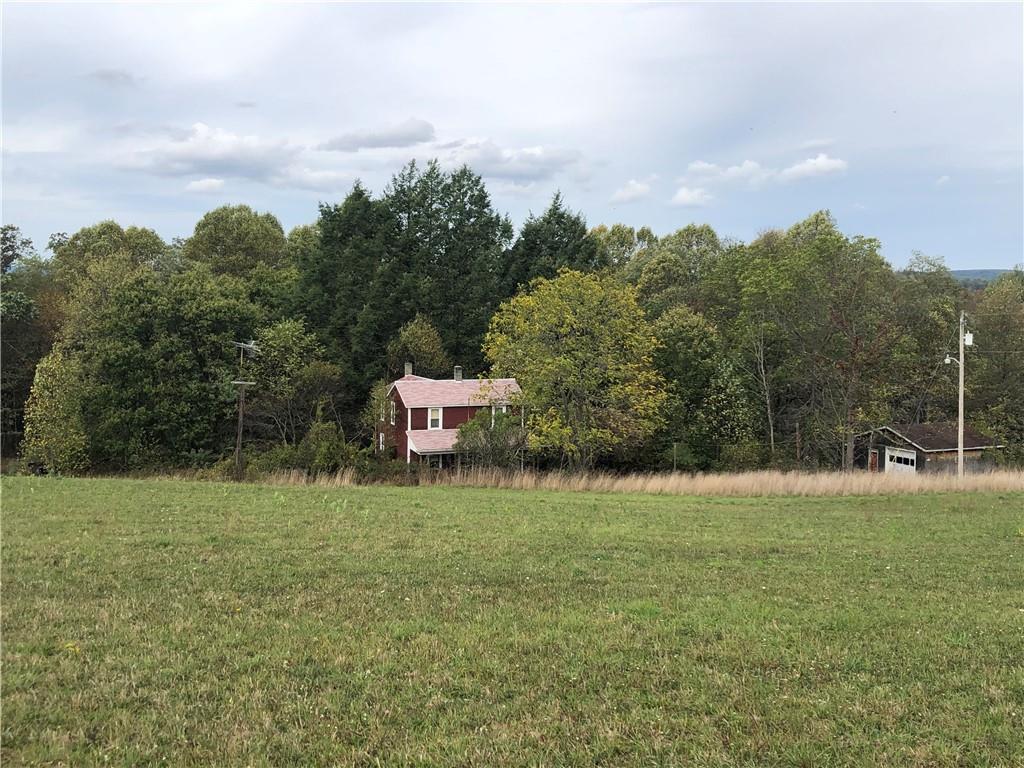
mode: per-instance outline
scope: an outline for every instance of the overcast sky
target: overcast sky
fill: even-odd
[[[18,224],[42,249],[51,231],[72,231],[105,218],[154,228],[166,238],[188,235],[204,211],[231,202],[275,213],[286,228],[315,221],[318,201],[340,201],[357,178],[377,193],[407,160],[437,158],[446,166],[468,163],[485,178],[496,207],[519,224],[530,211],[541,213],[556,189],[593,224],[621,222],[666,233],[692,222],[711,223],[720,234],[748,240],[764,229],[791,225],[821,207],[831,209],[845,233],[878,236],[889,261],[902,267],[914,250],[945,257],[950,268],[1010,267],[1024,259],[1024,69],[1022,4],[746,5],[541,6],[393,5],[3,5],[3,222]]]

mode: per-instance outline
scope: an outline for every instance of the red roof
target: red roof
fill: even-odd
[[[456,406],[502,404],[508,404],[511,397],[521,391],[515,379],[511,378],[492,379],[436,380],[410,375],[396,380],[392,385],[392,389],[397,389],[406,408]]]
[[[406,434],[412,450],[421,455],[433,453],[453,453],[458,434],[458,429],[434,429],[432,430],[407,430]]]

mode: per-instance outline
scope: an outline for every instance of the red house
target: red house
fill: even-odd
[[[482,409],[507,412],[513,397],[521,391],[513,378],[463,380],[461,366],[455,366],[453,380],[439,380],[413,375],[411,363],[406,363],[404,376],[391,384],[388,390],[389,411],[381,414],[375,447],[381,452],[394,445],[398,458],[404,457],[407,463],[426,461],[436,466],[450,466],[454,456],[458,427],[471,419]]]

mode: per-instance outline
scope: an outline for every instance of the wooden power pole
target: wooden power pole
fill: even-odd
[[[244,480],[244,463],[242,451],[242,443],[244,423],[245,393],[246,386],[253,386],[256,382],[240,379],[230,382],[238,388],[238,414],[234,460],[235,465],[234,472],[236,481]],[[260,351],[254,340],[247,342],[232,342],[233,345],[239,348],[239,376],[243,374],[245,351],[255,354]]]
[[[239,481],[244,480],[244,466],[242,452],[242,442],[244,418],[245,394],[245,388],[250,385],[254,385],[256,382],[240,380],[236,380],[231,383],[239,387],[238,402],[238,415],[236,435],[235,458],[235,479]]]
[[[959,322],[959,353],[958,358],[952,358],[948,353],[945,359],[946,364],[956,362],[958,366],[958,406],[957,471],[958,477],[963,478],[965,474],[964,451],[964,410],[965,388],[965,347],[973,345],[973,334],[966,331],[966,317],[965,312],[961,310]]]
[[[958,406],[958,442],[957,455],[958,477],[963,478],[965,474],[964,459],[964,404],[965,372],[964,368],[965,354],[965,312],[961,310],[959,324],[959,369]]]

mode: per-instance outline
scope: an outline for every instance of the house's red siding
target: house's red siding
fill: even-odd
[[[428,409],[424,408],[413,408],[412,411],[411,430],[427,429],[428,425]]]
[[[448,407],[444,408],[442,418],[444,429],[454,429],[473,418],[480,406],[466,406],[464,407]]]
[[[407,450],[407,439],[406,435],[407,423],[408,418],[406,409],[399,393],[395,390],[392,394],[392,398],[396,405],[396,417],[392,435],[392,441],[395,447],[396,453],[396,458],[401,459],[405,458]]]

